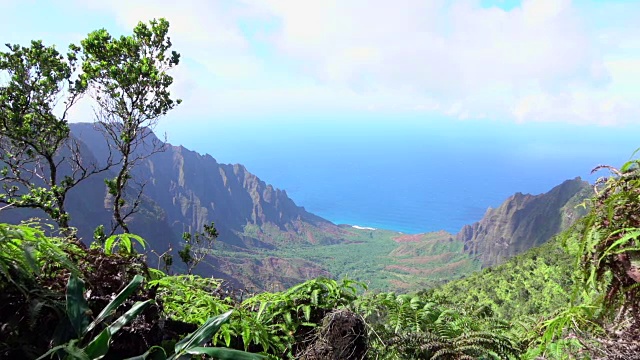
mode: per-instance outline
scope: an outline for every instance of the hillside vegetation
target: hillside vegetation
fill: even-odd
[[[2,280],[0,292],[2,335],[0,354],[3,358],[97,358],[121,359],[144,354],[141,358],[176,357],[182,354],[207,354],[217,358],[252,359],[261,357],[239,352],[246,351],[276,359],[287,358],[327,359],[332,358],[388,358],[457,358],[461,356],[477,357],[491,354],[498,358],[514,357],[522,351],[504,323],[495,323],[486,313],[449,308],[425,296],[363,293],[364,284],[348,280],[313,279],[282,292],[266,292],[251,296],[225,288],[221,281],[190,275],[167,276],[162,271],[146,267],[142,256],[134,252],[129,241],[121,238],[110,246],[86,248],[70,239],[46,236],[35,224],[18,226],[2,224],[0,228],[0,265]],[[201,343],[211,344],[205,348],[200,347]]]
[[[452,304],[461,304],[467,307],[478,306],[486,306],[501,319],[520,319],[527,316],[534,317],[552,313],[556,310],[571,303],[573,289],[576,282],[577,269],[575,265],[576,252],[570,252],[563,246],[559,238],[555,238],[543,245],[533,248],[522,254],[512,258],[502,265],[486,268],[470,275],[461,280],[453,281],[430,291],[432,295]]]
[[[313,279],[280,292],[249,294],[226,287],[222,281],[190,275],[168,275],[145,264],[144,257],[135,251],[136,237],[114,235],[109,241],[86,248],[71,237],[47,237],[37,224],[0,225],[0,294],[2,333],[0,356],[10,358],[128,358],[174,358],[188,354],[224,359],[283,358],[318,359],[445,359],[484,358],[507,359],[637,358],[638,314],[638,227],[637,208],[640,204],[640,167],[633,161],[602,182],[596,196],[587,202],[590,212],[563,235],[546,244],[515,257],[504,264],[430,290],[415,294],[369,292],[364,284],[351,280]]]

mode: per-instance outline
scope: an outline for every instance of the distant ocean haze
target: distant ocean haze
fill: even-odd
[[[280,124],[235,122],[211,124],[211,135],[206,131],[189,131],[189,126],[175,127],[166,125],[161,129],[169,133],[169,141],[212,156],[222,163],[240,163],[263,180],[286,192],[298,205],[333,222],[394,230],[410,233],[444,230],[455,233],[464,225],[480,220],[488,207],[497,207],[509,196],[517,192],[538,194],[549,190],[563,181],[578,176],[592,181],[597,177],[589,175],[592,168],[603,163],[617,166],[626,161],[638,145],[632,135],[639,129],[624,129],[545,124],[515,124],[492,122],[424,122],[412,121],[389,124],[379,120],[364,127],[362,123],[314,122],[291,122]],[[194,127],[206,127],[207,123],[200,123]]]

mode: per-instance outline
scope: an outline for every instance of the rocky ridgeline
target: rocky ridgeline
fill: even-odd
[[[144,185],[144,194],[139,211],[131,217],[130,226],[131,231],[142,236],[149,244],[152,249],[163,253],[171,244],[174,250],[179,249],[182,233],[200,230],[204,224],[214,222],[219,233],[218,242],[229,248],[249,251],[276,247],[276,239],[285,238],[289,241],[309,242],[314,239],[313,233],[340,234],[340,229],[330,222],[308,212],[294,203],[283,190],[279,190],[261,180],[241,165],[219,164],[211,155],[202,155],[183,147],[166,144],[165,151],[154,154],[138,164],[133,173],[134,180]],[[109,226],[111,222],[110,204],[104,180],[115,176],[114,172],[107,171],[92,177],[69,192],[67,207],[72,217],[71,225],[79,229],[79,236],[90,242],[93,230],[99,225]],[[326,271],[305,263],[306,273],[288,269],[286,263],[274,266],[269,259],[255,259],[250,261],[245,259],[236,267],[247,269],[247,277],[253,275],[250,270],[274,272],[273,277],[263,276],[277,284],[281,283],[287,286],[321,275],[329,275]],[[95,130],[92,123],[71,124],[72,135],[81,140],[83,157],[89,161],[105,162],[110,155],[109,147],[101,133]],[[219,269],[203,266],[198,268],[202,275],[215,275],[233,280],[237,272],[221,258],[215,262]],[[13,209],[3,212],[0,221],[14,223],[32,217],[46,218],[44,214],[33,210]],[[245,232],[247,225],[259,230],[254,236]],[[269,236],[262,236],[264,227],[270,230]],[[158,140],[153,133],[145,141]],[[296,258],[291,264],[302,264]],[[334,241],[340,241],[339,235]]]
[[[493,266],[500,263],[513,256],[546,242],[552,237],[567,228],[585,212],[583,207],[578,206],[582,201],[592,194],[592,187],[585,181],[577,178],[566,181],[544,194],[536,195],[517,193],[509,198],[497,208],[489,208],[480,222],[469,225],[465,225],[457,235],[456,239],[464,242],[465,251],[480,260],[483,267]]]
[[[138,165],[134,170],[134,178],[144,181],[145,209],[137,217],[142,223],[137,226],[133,225],[132,231],[142,234],[149,233],[149,227],[159,226],[158,222],[164,222],[170,227],[172,233],[169,237],[178,238],[182,232],[196,230],[213,221],[220,234],[219,239],[228,244],[241,247],[267,247],[271,245],[247,240],[242,234],[246,225],[272,225],[285,232],[298,229],[301,222],[313,226],[335,226],[328,221],[312,214],[295,204],[287,195],[285,191],[277,189],[261,180],[241,165],[220,164],[210,155],[203,155],[180,146],[167,145],[164,151],[153,155]],[[94,130],[92,124],[71,124],[72,133],[87,144],[91,144],[90,150],[96,159],[105,159],[110,155],[101,134]],[[69,200],[73,203],[84,197],[90,192],[100,194],[102,204],[105,195],[103,182],[99,190],[93,187],[82,189]],[[81,227],[92,224],[77,223],[76,226]],[[97,208],[107,211],[101,203]]]

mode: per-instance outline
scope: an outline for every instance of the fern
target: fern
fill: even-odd
[[[488,357],[504,359],[517,358],[521,351],[507,331],[508,327],[502,322],[495,321],[484,311],[464,311],[447,308],[422,295],[401,295],[397,296],[393,293],[365,296],[354,303],[354,308],[364,316],[370,328],[370,334],[372,353],[382,358],[415,359],[456,359]]]

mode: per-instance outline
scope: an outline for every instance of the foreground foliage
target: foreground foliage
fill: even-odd
[[[221,348],[206,348],[202,347],[229,317],[230,313],[212,317],[210,312],[201,327],[168,319],[162,314],[162,304],[156,296],[154,290],[141,286],[155,274],[147,268],[141,256],[129,251],[112,252],[97,248],[88,249],[67,238],[47,236],[36,224],[18,225],[0,224],[0,358],[121,359],[143,354],[142,358],[176,358],[187,355],[214,355],[219,358],[258,359],[262,356]],[[165,341],[176,343],[174,348],[163,346]]]
[[[357,308],[363,313],[376,335],[372,341],[372,352],[379,358],[392,359],[396,358],[417,359],[475,359],[484,357],[504,359],[515,358],[520,354],[520,350],[507,331],[507,324],[496,320],[483,308],[472,312],[460,308],[443,306],[427,296],[405,294],[397,296],[393,293],[387,293],[364,297],[358,301]]]
[[[525,358],[573,359],[578,358],[611,359],[639,359],[640,314],[640,161],[631,160],[618,169],[608,166],[597,167],[594,171],[605,169],[610,171],[610,176],[599,179],[595,186],[595,196],[584,203],[589,212],[571,228],[550,242],[516,257],[501,266],[486,269],[465,279],[450,283],[428,293],[453,305],[472,306],[476,304],[489,306],[499,318],[514,323],[512,330],[528,349]]]
[[[627,314],[637,323],[633,324],[640,327],[640,160],[633,160],[623,165],[620,170],[607,166],[613,176],[599,179],[596,198],[592,199],[591,211],[577,226],[574,235],[582,239],[580,252],[581,256],[579,263],[582,269],[585,286],[595,288],[606,294],[604,303],[608,309],[621,311],[620,317]]]
[[[214,358],[257,359],[259,354],[275,359],[288,358],[311,358],[328,350],[327,339],[341,339],[356,326],[360,329],[348,342],[358,344],[357,358],[372,357],[395,359],[447,359],[483,356],[503,358],[516,357],[520,351],[502,323],[494,322],[488,313],[470,312],[449,308],[424,295],[360,294],[366,287],[361,283],[345,279],[338,281],[326,278],[310,280],[282,292],[257,294],[253,296],[226,288],[222,281],[190,275],[168,276],[158,270],[147,268],[142,257],[126,247],[116,252],[113,245],[88,249],[64,238],[47,236],[34,224],[17,226],[0,223],[0,294],[2,333],[0,356],[17,358],[68,358],[72,359],[173,358],[189,354],[210,356]],[[204,342],[215,347],[201,347]]]

